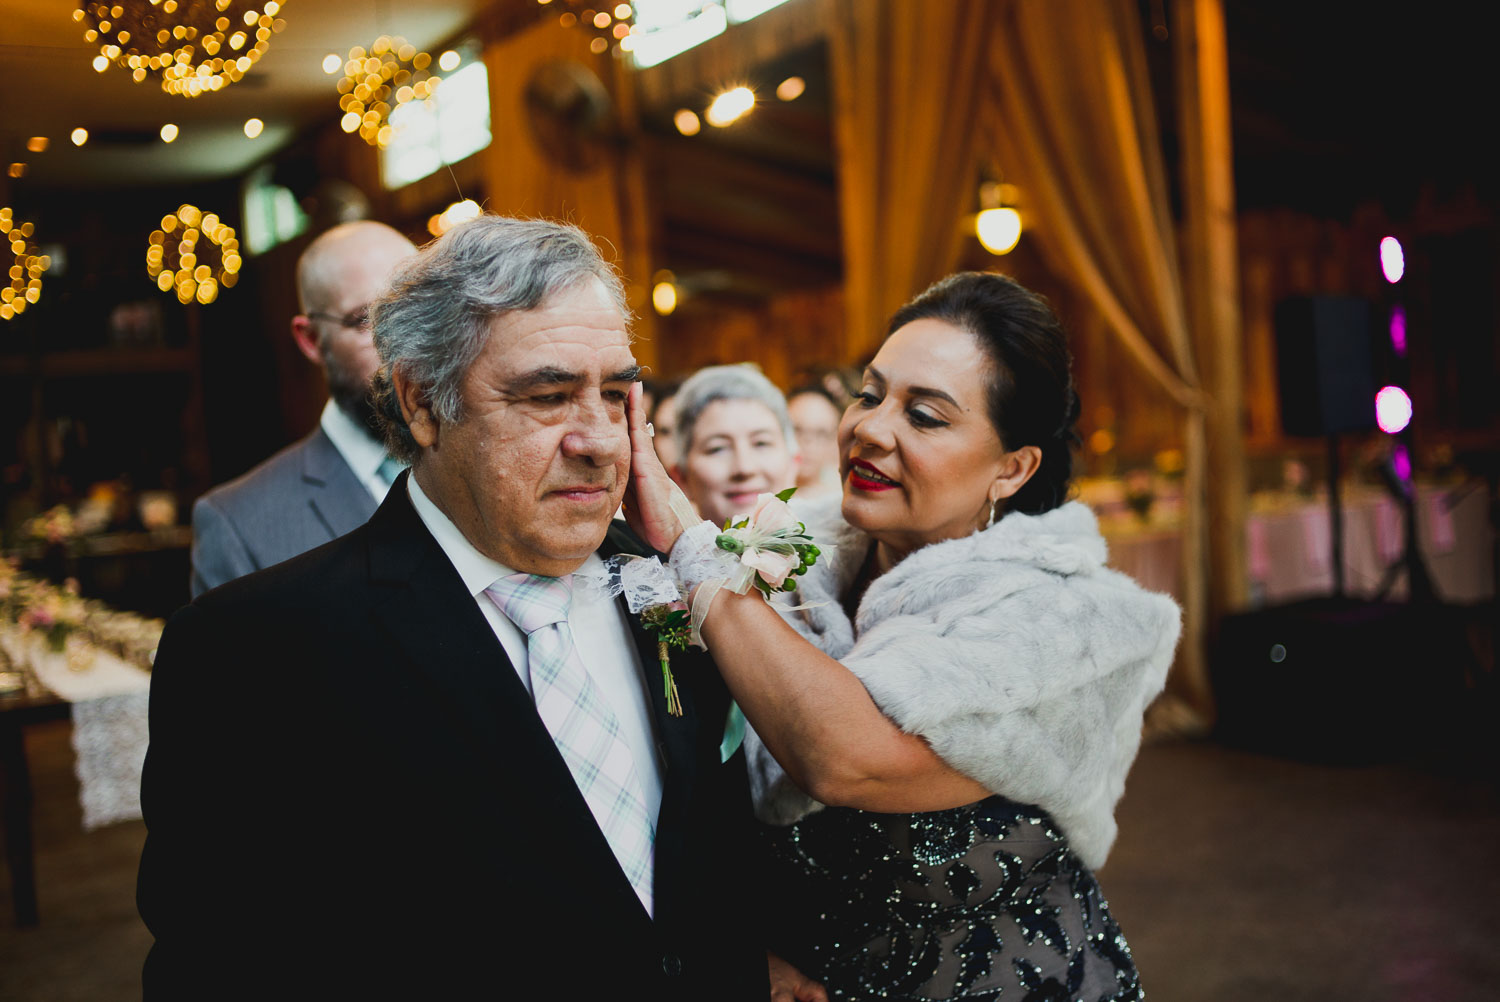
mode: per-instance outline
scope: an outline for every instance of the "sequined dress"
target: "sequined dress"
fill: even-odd
[[[978,803],[944,811],[896,816],[829,807],[788,826],[762,826],[778,941],[772,945],[803,972],[824,982],[832,999],[965,1000],[1036,1002],[1136,1000],[1144,997],[1132,956],[1090,869],[1079,860],[1047,813],[994,796]]]

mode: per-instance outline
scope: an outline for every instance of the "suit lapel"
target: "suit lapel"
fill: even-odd
[[[346,534],[365,522],[376,509],[375,500],[350,468],[332,441],[320,425],[309,438],[307,448],[303,450],[302,481],[307,491],[308,503],[315,517],[328,531],[330,539]]]
[[[643,666],[664,759],[663,797],[657,825],[654,877],[658,923],[664,919],[663,910],[684,899],[679,886],[679,863],[687,857],[684,835],[696,777],[695,743],[703,726],[712,729],[712,723],[699,719],[700,708],[693,697],[701,674],[715,671],[705,653],[692,648],[670,652],[670,665],[682,699],[683,713],[679,718],[668,713],[657,642],[653,634],[642,626],[639,615],[631,614],[622,596],[616,600],[627,620]],[[605,558],[620,553],[651,554],[650,549],[617,523],[613,523],[598,553]],[[722,731],[722,720],[716,726]]]
[[[506,653],[460,577],[409,503],[403,472],[368,525],[371,580],[379,596],[374,612],[378,627],[386,631],[413,667],[450,708],[456,725],[478,761],[492,763],[496,789],[520,789],[527,801],[506,805],[520,825],[529,825],[548,842],[544,854],[557,859],[588,862],[595,893],[607,891],[648,920],[638,900]]]

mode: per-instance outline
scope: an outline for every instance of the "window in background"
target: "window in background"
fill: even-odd
[[[382,182],[387,189],[395,189],[430,175],[445,165],[455,163],[487,147],[491,141],[489,95],[486,69],[482,61],[466,54],[466,65],[445,77],[433,96],[424,101],[411,101],[393,111],[390,117],[392,136],[387,146],[380,151]]]
[[[309,224],[308,217],[302,210],[295,195],[288,188],[272,183],[272,166],[268,164],[252,172],[247,179],[244,190],[244,245],[249,255],[258,255],[305,232]]]
[[[639,0],[633,4],[635,29],[629,39],[632,64],[639,69],[656,65],[723,32],[727,26],[748,21],[788,1],[785,0]]]

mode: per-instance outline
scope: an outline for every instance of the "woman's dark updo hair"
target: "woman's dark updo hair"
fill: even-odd
[[[1072,474],[1072,448],[1080,443],[1075,425],[1080,409],[1071,374],[1071,357],[1061,325],[1046,300],[1007,277],[992,273],[961,272],[940,280],[899,309],[890,321],[887,335],[924,317],[941,320],[974,335],[991,364],[992,376],[987,395],[990,418],[1004,448],[1009,451],[1031,444],[1041,449],[1039,470],[1004,504],[1005,510],[1039,515],[1065,502]]]

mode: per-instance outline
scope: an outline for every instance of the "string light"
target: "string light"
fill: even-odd
[[[171,143],[178,137],[179,131],[178,127],[172,123],[167,123],[162,126],[160,132],[160,136],[163,141],[167,143]]]
[[[33,223],[16,221],[11,207],[0,207],[0,238],[7,244],[13,258],[5,280],[7,284],[0,285],[0,319],[9,320],[25,312],[28,306],[36,304],[40,298],[42,287],[41,275],[51,266],[51,258],[40,253],[30,239],[34,233]]]
[[[49,145],[49,141],[48,137],[42,136],[34,136],[29,138],[26,145],[29,152],[38,153],[45,152]]]
[[[381,36],[375,40],[368,53],[360,45],[351,49],[338,85],[340,109],[344,112],[340,125],[346,133],[357,133],[370,145],[385,148],[391,137],[390,115],[394,109],[414,100],[426,100],[433,95],[440,81],[429,69],[433,59],[429,53],[419,51],[399,36]]]
[[[796,76],[792,76],[783,80],[777,87],[775,92],[778,99],[784,102],[790,102],[801,96],[805,90],[805,82],[803,78]]]
[[[337,73],[343,65],[344,61],[337,53],[330,53],[324,57],[321,65],[324,73],[330,75]]]
[[[685,136],[695,136],[701,131],[701,123],[698,115],[689,109],[680,109],[674,114],[673,122],[679,133]]]
[[[174,213],[163,217],[160,228],[150,234],[146,255],[148,274],[162,292],[175,291],[180,304],[195,301],[205,305],[215,302],[221,288],[231,288],[237,283],[242,261],[235,231],[212,213],[204,213],[191,204],[184,204]],[[219,256],[219,267],[215,269],[203,259],[211,252]]]
[[[428,230],[434,237],[442,235],[456,225],[478,218],[483,211],[478,203],[471,199],[467,199],[449,205],[443,212],[429,217]]]
[[[706,111],[704,117],[710,125],[721,128],[730,125],[751,111],[755,105],[755,95],[748,87],[738,86],[723,92],[716,96]]]
[[[244,122],[243,131],[247,138],[254,139],[261,135],[264,127],[263,121],[258,118],[253,117]]]
[[[81,147],[86,143],[89,137],[88,131],[85,128],[79,127],[74,129],[70,135],[70,139],[75,146]]]
[[[243,77],[267,50],[271,36],[285,27],[285,20],[276,16],[284,5],[276,0],[260,3],[232,0],[129,0],[125,2],[88,4],[72,12],[74,21],[85,24],[84,40],[100,45],[93,63],[95,70],[102,73],[112,64],[128,70],[134,82],[143,82],[149,74],[159,78],[164,92],[190,97],[219,90]]]

